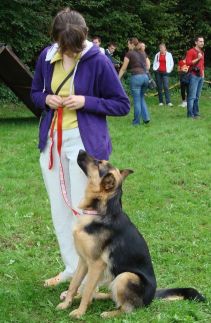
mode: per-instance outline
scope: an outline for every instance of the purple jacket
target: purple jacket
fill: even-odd
[[[108,131],[107,125],[106,116],[122,116],[128,114],[130,109],[129,100],[114,69],[113,65],[107,57],[101,53],[97,47],[93,46],[80,59],[74,78],[74,83],[75,95],[85,95],[85,106],[81,109],[77,110],[77,117],[80,134],[85,148],[88,153],[98,159],[103,159],[108,160],[111,152],[111,142]],[[53,64],[46,60],[46,55],[50,47],[46,47],[41,53],[36,65],[34,78],[32,83],[31,96],[34,103],[38,109],[42,109],[42,113],[39,130],[39,148],[41,152],[44,149],[46,144],[49,130],[53,116],[54,111],[45,104],[46,96],[52,94],[51,85],[53,70]]]

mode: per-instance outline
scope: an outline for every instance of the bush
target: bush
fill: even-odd
[[[200,6],[191,0],[182,1],[164,0],[159,1],[159,7],[157,1],[147,0],[146,1],[138,0],[131,5],[131,0],[125,0],[122,7],[122,1],[100,0],[91,0],[87,2],[86,0],[70,1],[54,0],[50,2],[46,0],[10,0],[12,1],[2,0],[0,3],[0,21],[1,37],[0,41],[11,45],[14,51],[24,63],[29,65],[33,70],[36,58],[41,49],[50,42],[49,30],[52,18],[61,8],[68,6],[79,11],[84,15],[90,30],[90,36],[99,35],[102,37],[104,47],[112,40],[118,43],[117,55],[122,57],[125,50],[128,37],[136,36],[147,44],[148,53],[152,58],[157,50],[159,42],[164,41],[175,58],[179,58],[192,45],[192,41],[196,30],[205,37],[207,49],[211,49],[211,29],[210,25],[211,13],[211,5],[209,0],[200,0]]]
[[[16,95],[3,83],[0,82],[0,100],[2,103],[7,102],[16,103],[20,102]]]

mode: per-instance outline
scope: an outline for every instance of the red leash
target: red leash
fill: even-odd
[[[49,155],[50,153],[49,160],[49,170],[51,170],[53,166],[53,151],[54,141],[53,134],[55,125],[56,115],[57,117],[57,150],[59,155],[60,167],[59,173],[60,177],[60,184],[63,197],[65,202],[68,207],[73,213],[76,216],[80,216],[80,212],[79,214],[74,208],[73,210],[71,203],[69,202],[66,187],[65,181],[63,168],[61,158],[62,137],[62,122],[63,108],[58,106],[58,110],[55,111],[54,117],[51,125],[50,132],[50,137],[51,141],[50,150]]]

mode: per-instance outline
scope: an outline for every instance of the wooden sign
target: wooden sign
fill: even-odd
[[[20,60],[15,54],[9,46],[5,45],[0,45],[0,78],[16,95],[27,107],[27,108],[31,110],[34,115],[39,118],[42,112],[36,109],[30,97],[30,93],[33,76],[29,70]]]

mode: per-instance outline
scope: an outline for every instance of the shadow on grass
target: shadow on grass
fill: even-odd
[[[28,124],[26,125],[31,124],[38,124],[39,120],[38,118],[34,117],[24,117],[18,118],[20,117],[16,117],[12,118],[0,118],[0,125],[6,125],[15,124],[19,125]]]

